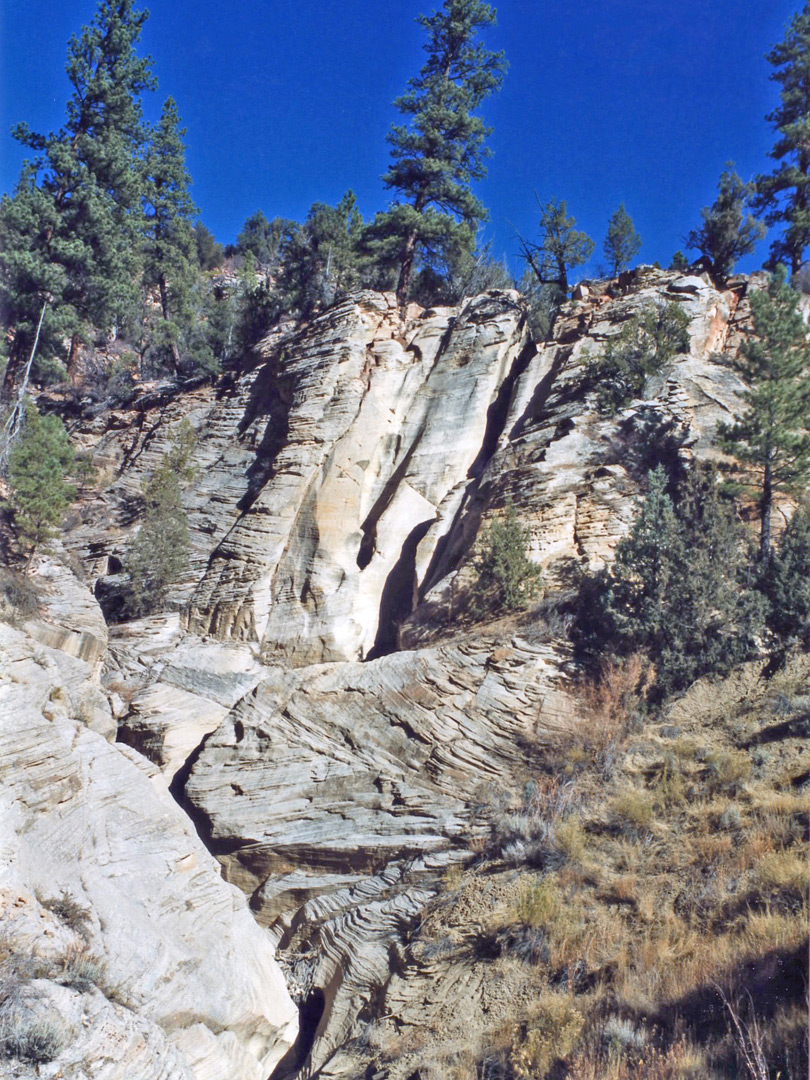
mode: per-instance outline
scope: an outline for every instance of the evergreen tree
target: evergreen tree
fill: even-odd
[[[22,431],[9,455],[8,478],[11,488],[11,505],[14,512],[14,524],[21,537],[29,544],[29,564],[37,546],[54,533],[75,493],[74,488],[64,481],[64,475],[72,466],[74,455],[64,426],[57,416],[41,416],[33,404],[28,402],[25,409]]]
[[[128,614],[136,617],[158,609],[164,602],[169,586],[181,576],[187,565],[190,545],[186,516],[182,506],[182,483],[192,479],[195,474],[191,459],[197,438],[189,422],[183,420],[172,436],[169,449],[144,487],[145,508],[142,524],[127,553],[124,567],[129,576],[129,596],[125,606]]]
[[[805,3],[803,10],[794,16],[786,31],[784,39],[766,54],[766,59],[775,68],[770,77],[780,85],[780,104],[767,118],[776,131],[777,140],[769,155],[779,164],[771,175],[761,175],[756,179],[757,196],[755,207],[758,213],[764,213],[764,221],[769,226],[784,226],[783,234],[773,242],[767,266],[773,270],[784,261],[794,274],[800,270],[810,238],[810,102],[810,3]]]
[[[539,244],[529,242],[520,237],[521,255],[534,274],[540,285],[554,286],[562,299],[567,295],[569,287],[568,274],[570,270],[584,264],[590,257],[594,248],[594,241],[583,232],[575,229],[575,219],[567,214],[567,202],[554,199],[545,204],[539,204],[541,212],[540,227],[541,240]]]
[[[237,238],[235,249],[237,254],[246,255],[249,251],[253,255],[258,265],[271,267],[278,262],[280,244],[286,233],[295,226],[293,222],[277,217],[270,222],[260,209],[246,220]]]
[[[21,123],[13,135],[37,156],[24,166],[22,181],[14,198],[24,204],[4,209],[23,251],[31,253],[28,277],[17,262],[3,301],[15,331],[3,393],[7,398],[31,346],[32,311],[40,309],[42,296],[49,293],[53,307],[61,307],[64,324],[72,326],[75,342],[80,318],[93,326],[114,331],[137,305],[137,268],[142,188],[139,160],[145,138],[139,96],[154,85],[149,59],[138,58],[134,50],[147,14],[135,12],[132,0],[100,0],[94,20],[69,42],[67,72],[73,91],[68,103],[65,125],[57,132],[42,136]],[[51,285],[57,270],[44,268],[55,264],[60,268],[56,291]],[[4,262],[11,256],[4,248]]]
[[[749,409],[732,424],[719,428],[719,444],[758,474],[759,505],[761,517],[760,556],[766,562],[770,558],[772,505],[775,492],[797,490],[810,479],[810,381],[807,377],[810,355],[807,340],[807,328],[798,309],[798,294],[788,285],[783,268],[771,277],[768,290],[751,295],[755,337],[744,344],[735,366],[748,388],[742,397]]]
[[[278,249],[280,262],[274,292],[279,311],[294,312],[306,319],[317,310],[329,305],[360,285],[362,259],[358,249],[364,222],[357,208],[355,194],[350,189],[335,207],[320,203],[313,203],[302,226],[291,222],[286,229]]]
[[[635,229],[631,218],[622,203],[610,218],[607,234],[604,244],[604,251],[610,270],[612,278],[628,268],[631,262],[640,252],[642,245],[642,239]]]
[[[195,224],[193,229],[196,247],[198,266],[203,271],[209,271],[220,267],[224,261],[225,255],[223,246],[216,241],[213,235],[203,222],[198,220]]]
[[[188,191],[191,181],[185,162],[184,130],[181,125],[174,100],[170,96],[165,103],[159,123],[152,133],[144,163],[144,200],[145,226],[143,252],[144,282],[147,287],[158,287],[163,323],[161,338],[170,352],[175,371],[180,369],[180,342],[183,331],[188,330],[193,319],[192,291],[198,276],[196,245],[192,222],[198,211]]]
[[[669,478],[661,466],[649,474],[648,491],[629,535],[618,544],[614,566],[586,582],[581,592],[575,637],[583,654],[592,660],[600,658],[606,650],[623,656],[642,649],[655,665],[657,691],[662,697],[686,688],[694,679],[711,672],[722,673],[750,653],[762,615],[758,592],[749,588],[750,569],[744,534],[730,503],[721,498],[714,471],[698,467],[691,469],[675,503],[668,492]]]
[[[498,607],[511,611],[523,609],[536,596],[541,580],[541,568],[528,557],[529,533],[520,520],[511,499],[506,501],[505,516],[492,521],[482,535],[475,563],[478,574],[475,589],[479,597],[479,607],[484,607],[483,601],[493,598]]]
[[[765,226],[748,211],[748,207],[755,194],[755,184],[744,183],[733,168],[733,163],[729,162],[718,183],[718,196],[711,207],[704,207],[701,211],[703,223],[700,229],[690,231],[687,240],[687,248],[696,250],[711,259],[716,274],[721,278],[729,275],[738,259],[753,252],[758,241],[762,239],[766,232]]]
[[[72,246],[70,238],[59,234],[60,214],[52,195],[37,185],[34,167],[26,167],[23,172],[12,197],[3,195],[0,208],[0,317],[4,326],[12,333],[8,361],[0,401],[9,402],[14,395],[28,361],[34,352],[33,374],[35,378],[41,375],[43,358],[52,363],[65,355],[63,341],[71,335],[78,324],[77,312],[70,299],[70,281],[68,268],[71,264]]]
[[[469,186],[484,177],[487,149],[483,144],[490,130],[475,112],[487,96],[500,88],[506,67],[502,54],[486,49],[477,38],[480,30],[495,24],[495,10],[481,0],[445,0],[441,10],[417,20],[427,34],[426,61],[419,74],[409,82],[407,92],[394,103],[407,122],[393,126],[388,138],[392,162],[382,181],[398,196],[387,212],[377,215],[366,234],[366,246],[379,262],[400,268],[396,289],[399,304],[406,302],[417,257],[430,266],[451,254],[474,248],[476,226],[487,218],[486,211]]]
[[[599,410],[611,416],[633,399],[641,396],[648,376],[657,373],[678,354],[689,350],[689,318],[685,310],[676,302],[660,302],[648,305],[642,313],[629,319],[618,333],[607,341],[603,354],[588,363],[588,373],[597,385],[597,402]]]
[[[794,513],[781,538],[778,548],[767,570],[765,588],[769,603],[769,625],[785,642],[803,641],[810,644],[810,508],[806,505]]]

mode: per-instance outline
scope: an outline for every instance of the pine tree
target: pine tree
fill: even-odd
[[[246,220],[237,238],[235,248],[238,254],[245,255],[249,252],[253,254],[258,265],[264,267],[273,267],[277,262],[281,240],[294,223],[277,217],[270,222],[262,211],[258,210]]]
[[[335,207],[322,203],[313,203],[302,226],[289,222],[278,248],[280,262],[274,293],[280,311],[295,311],[300,317],[308,318],[318,309],[328,306],[361,284],[361,258],[359,247],[363,224],[354,193],[349,189]]]
[[[171,438],[169,449],[144,487],[144,516],[141,526],[128,551],[124,567],[129,576],[129,594],[125,605],[127,613],[136,617],[158,609],[164,601],[170,585],[181,576],[187,565],[190,546],[188,527],[182,504],[182,483],[193,478],[196,472],[191,460],[196,441],[195,432],[188,421],[181,421]]]
[[[162,337],[170,351],[175,370],[180,370],[180,338],[183,330],[188,328],[193,317],[191,293],[198,276],[196,245],[192,222],[198,211],[188,191],[191,181],[185,162],[184,130],[181,125],[174,100],[170,96],[165,103],[160,120],[153,132],[147,150],[144,166],[144,204],[145,220],[143,253],[145,286],[158,288],[164,325]]]
[[[720,445],[757,473],[761,522],[760,555],[764,562],[769,561],[771,545],[771,514],[774,495],[780,491],[794,491],[810,480],[810,381],[807,376],[810,359],[806,327],[798,308],[798,295],[786,282],[783,268],[771,277],[768,290],[751,295],[755,337],[744,344],[735,366],[749,388],[742,396],[749,409],[731,425],[720,426],[718,441]]]
[[[3,390],[7,398],[30,349],[31,312],[38,309],[46,292],[53,307],[62,307],[66,323],[72,325],[75,339],[80,319],[93,326],[112,331],[137,307],[138,243],[142,189],[139,162],[144,140],[140,95],[154,85],[149,58],[138,58],[134,50],[147,14],[134,11],[132,0],[100,0],[94,20],[69,42],[66,72],[74,90],[68,102],[66,124],[57,132],[42,136],[22,124],[13,129],[15,137],[36,155],[25,167],[17,194],[18,206],[4,208],[23,250],[32,254],[30,277],[17,271],[3,301],[16,329]],[[57,290],[50,286],[54,271],[53,264],[61,268]],[[4,246],[2,257],[7,261],[11,254]]]
[[[11,498],[15,527],[24,541],[31,545],[29,551],[29,564],[37,546],[54,533],[75,493],[73,487],[64,481],[64,475],[72,466],[74,455],[64,426],[57,416],[41,416],[32,403],[26,405],[22,431],[9,456],[8,479],[12,489]]]
[[[194,235],[196,247],[198,265],[202,271],[210,271],[221,266],[225,257],[224,248],[215,238],[208,228],[199,219],[194,226]]]
[[[767,118],[776,131],[777,140],[769,155],[779,164],[771,175],[761,175],[755,180],[758,194],[754,205],[757,213],[764,213],[764,221],[769,226],[784,226],[783,234],[773,242],[767,266],[773,270],[784,261],[795,274],[801,267],[810,239],[810,113],[810,3],[805,3],[803,10],[794,16],[786,31],[784,39],[766,54],[766,59],[775,68],[770,77],[780,85],[780,104]]]
[[[479,596],[479,606],[492,597],[500,608],[508,611],[521,610],[535,597],[540,587],[542,569],[528,557],[529,532],[521,522],[511,499],[506,502],[504,517],[493,520],[482,535],[475,563],[478,574],[475,589]]]
[[[765,580],[765,589],[769,603],[769,625],[786,642],[803,641],[810,644],[810,508],[806,504],[795,512],[785,530],[769,567]]]
[[[648,491],[628,536],[618,544],[614,565],[586,583],[581,594],[575,637],[585,658],[599,659],[606,651],[624,655],[640,650],[648,655],[655,667],[657,691],[663,697],[683,689],[703,674],[728,671],[732,664],[749,654],[763,615],[758,592],[749,588],[750,568],[744,535],[731,503],[721,497],[714,471],[694,466],[674,499],[668,492],[669,478],[661,466],[648,475]]]
[[[640,252],[642,245],[642,239],[635,229],[631,218],[622,203],[610,218],[607,234],[604,244],[604,252],[610,268],[610,273],[613,278],[628,268],[631,262]]]
[[[731,273],[738,259],[753,252],[758,241],[764,237],[767,229],[747,210],[756,191],[754,183],[744,183],[733,168],[733,163],[729,162],[718,183],[718,196],[712,206],[701,209],[702,226],[688,234],[687,247],[697,251],[711,259],[716,274],[722,278]]]
[[[383,177],[385,186],[398,194],[389,211],[378,215],[366,233],[366,245],[379,261],[400,268],[396,289],[399,304],[406,302],[417,257],[429,265],[474,247],[477,225],[486,219],[487,211],[471,190],[472,183],[486,176],[484,161],[490,151],[483,145],[490,130],[475,112],[489,95],[501,87],[506,65],[502,54],[486,49],[478,39],[479,31],[495,24],[495,10],[481,0],[445,0],[442,9],[429,16],[420,15],[417,20],[427,35],[427,59],[418,76],[409,81],[407,92],[394,103],[407,122],[393,126],[387,140],[391,147],[391,165]]]
[[[554,199],[545,204],[540,204],[541,216],[539,227],[541,236],[540,244],[526,241],[520,236],[521,256],[534,274],[540,285],[555,287],[561,297],[567,296],[569,285],[568,272],[588,261],[594,249],[594,241],[583,232],[575,229],[576,220],[567,214],[567,202]]]

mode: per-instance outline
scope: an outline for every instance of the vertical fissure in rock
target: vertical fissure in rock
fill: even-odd
[[[397,650],[399,626],[413,610],[417,594],[416,555],[418,546],[433,523],[432,517],[414,527],[404,542],[399,558],[387,579],[381,595],[378,629],[375,643],[365,659],[372,660]]]
[[[407,471],[416,449],[419,444],[424,429],[423,425],[416,434],[412,442],[399,464],[394,471],[361,526],[363,536],[358,550],[357,559],[358,568],[362,571],[369,565],[373,556],[376,544],[377,526],[397,491]]]
[[[521,351],[503,380],[495,398],[488,410],[485,431],[480,449],[467,474],[470,479],[479,479],[497,447],[498,442],[504,430],[515,385],[518,379],[525,373],[532,358],[536,355],[537,349],[533,341],[529,340]]]

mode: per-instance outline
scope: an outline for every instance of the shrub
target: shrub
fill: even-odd
[[[636,832],[647,831],[654,820],[654,800],[646,793],[630,791],[615,796],[611,802],[611,811],[614,822],[623,830],[629,829]]]
[[[511,1051],[510,1060],[514,1076],[519,1080],[535,1080],[545,1075],[555,1060],[565,1058],[570,1054],[581,1034],[584,1024],[584,1018],[569,994],[548,992],[531,1006],[524,1028],[516,1033],[518,1040]]]
[[[189,479],[195,474],[190,459],[197,439],[189,421],[183,421],[173,434],[168,451],[152,475],[144,490],[145,506],[144,520],[128,551],[124,566],[129,576],[128,596],[125,607],[128,614],[137,617],[156,610],[164,600],[170,584],[179,578],[186,566],[190,546],[188,528],[181,500],[181,481]]]
[[[37,615],[39,608],[39,592],[31,580],[25,575],[6,568],[0,571],[0,619],[12,625],[16,625]]]
[[[600,411],[612,416],[633,399],[641,396],[647,376],[658,373],[676,354],[689,350],[689,319],[684,309],[675,302],[658,302],[648,307],[642,314],[632,317],[614,338],[609,339],[602,356],[591,360],[587,368],[588,375],[597,383],[597,404]]]
[[[486,529],[481,539],[475,563],[478,574],[476,589],[481,598],[493,597],[497,605],[509,611],[523,609],[537,595],[541,580],[541,568],[528,557],[529,532],[521,523],[511,499],[507,499],[504,518],[492,521]]]
[[[79,904],[69,890],[64,888],[59,897],[47,898],[40,900],[43,907],[55,914],[64,924],[82,936],[86,937],[91,921],[90,909]]]
[[[12,1057],[38,1065],[52,1061],[59,1054],[66,1042],[67,1032],[64,1023],[56,1020],[23,1013],[17,1013],[10,1016],[0,1016],[0,1045],[6,1057]]]

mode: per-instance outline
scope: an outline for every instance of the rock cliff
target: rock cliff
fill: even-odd
[[[59,1076],[188,1080],[214,1075],[263,1080],[294,1039],[297,1019],[266,935],[256,926],[239,891],[221,881],[216,864],[173,799],[155,767],[137,752],[110,742],[117,728],[98,683],[107,632],[91,594],[57,560],[46,560],[34,577],[39,589],[39,616],[16,628],[0,622],[0,839],[3,857],[0,872],[0,1038],[32,1054],[45,1038]]]
[[[510,499],[531,532],[530,555],[543,566],[547,591],[565,588],[573,566],[604,564],[630,526],[644,475],[656,453],[712,457],[712,434],[739,406],[740,385],[729,364],[750,319],[745,278],[719,292],[708,279],[643,268],[608,285],[582,286],[556,323],[553,339],[537,347],[529,339],[524,305],[517,293],[495,292],[466,301],[456,309],[398,310],[390,296],[365,292],[331,309],[294,334],[267,342],[261,364],[217,387],[148,390],[131,406],[76,425],[73,436],[110,480],[103,492],[85,491],[63,540],[95,583],[117,573],[139,519],[140,491],[181,418],[190,420],[197,434],[197,477],[183,495],[193,544],[188,573],[173,585],[165,614],[104,629],[94,614],[59,632],[30,629],[45,649],[95,670],[72,682],[90,720],[50,719],[34,706],[30,729],[59,748],[47,764],[32,760],[21,783],[68,783],[66,801],[41,818],[58,823],[71,806],[88,839],[65,849],[59,873],[38,878],[33,856],[18,854],[19,875],[11,883],[34,918],[39,896],[65,884],[98,916],[95,945],[117,965],[115,939],[130,907],[148,912],[147,896],[172,913],[163,930],[150,924],[141,955],[160,955],[160,964],[128,976],[144,1022],[157,1025],[188,1064],[199,1076],[212,1075],[215,1053],[248,1056],[257,1077],[279,1058],[292,1028],[271,956],[276,945],[301,1012],[302,1036],[279,1070],[355,1076],[364,1070],[363,1031],[379,1012],[388,987],[406,1012],[427,994],[426,968],[404,946],[444,874],[489,832],[486,808],[530,776],[532,747],[569,721],[576,708],[568,693],[565,635],[535,614],[476,624],[471,602],[476,537]],[[615,417],[600,412],[591,361],[633,316],[661,304],[676,304],[688,315],[689,345]],[[443,1010],[470,994],[480,1005],[488,991],[457,973],[442,983]],[[109,868],[144,861],[143,881],[118,903]],[[167,794],[167,783],[231,883],[214,882],[209,859]],[[182,987],[203,985],[193,1004],[178,1005]],[[113,845],[105,815],[128,822]],[[235,900],[233,885],[248,896],[255,923]],[[49,832],[34,830],[31,839],[48,851]],[[97,685],[101,662],[112,715]],[[187,964],[175,943],[196,941]],[[104,742],[114,726],[125,749]],[[232,984],[225,1006],[214,990]],[[106,853],[94,870],[92,846]],[[38,804],[27,788],[19,805]]]

